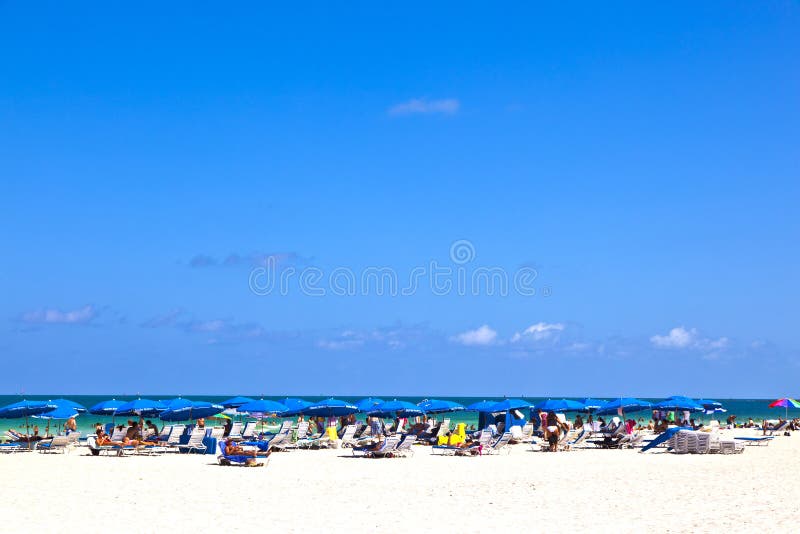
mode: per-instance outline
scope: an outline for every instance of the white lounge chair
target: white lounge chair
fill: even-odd
[[[242,438],[245,440],[252,440],[255,436],[255,432],[258,422],[256,421],[250,421],[246,423],[242,432]]]
[[[352,449],[353,455],[358,455],[375,458],[384,457],[388,454],[392,453],[397,447],[400,441],[400,436],[388,436],[377,450],[372,450],[371,447],[357,447]]]
[[[405,456],[409,454],[413,456],[414,452],[412,448],[417,439],[416,435],[407,434],[403,440],[398,444],[394,452],[394,456]]]
[[[357,427],[354,423],[346,426],[342,435],[341,440],[341,447],[351,447],[355,446],[356,441],[354,436],[356,432]]]
[[[195,427],[190,436],[189,441],[185,444],[180,444],[176,447],[181,450],[185,450],[188,452],[199,452],[204,453],[206,450],[206,445],[202,443],[205,436],[205,429],[201,428]]]
[[[236,421],[232,423],[231,429],[228,436],[230,439],[237,440],[242,440],[242,435],[243,423],[240,421]]]
[[[69,437],[65,435],[59,435],[47,440],[43,440],[36,443],[36,450],[43,453],[66,453],[70,443]]]

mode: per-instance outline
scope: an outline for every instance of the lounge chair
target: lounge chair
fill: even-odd
[[[243,423],[240,421],[236,421],[232,423],[231,429],[228,436],[230,439],[237,440],[242,440],[242,435]]]
[[[118,445],[108,445],[98,446],[96,442],[96,435],[91,435],[87,437],[87,445],[93,455],[99,455],[103,453],[109,454],[113,452],[117,456],[122,456],[126,452],[135,452],[135,447],[131,445],[124,446]]]
[[[248,461],[256,460],[259,458],[247,455],[227,455],[225,452],[225,441],[220,441],[217,446],[217,460],[220,465],[235,465],[246,466]],[[263,465],[268,464],[270,458],[266,456],[264,463],[259,462],[255,465]]]
[[[405,456],[409,454],[413,456],[414,452],[412,448],[417,439],[417,435],[407,434],[403,439],[397,446],[394,452],[394,456]]]
[[[243,440],[252,440],[255,436],[255,432],[258,422],[256,421],[249,421],[245,425],[241,435]]]
[[[766,446],[776,437],[772,436],[746,437],[735,436],[734,439],[735,440],[744,442],[746,446]]]
[[[69,437],[65,435],[59,435],[47,440],[43,440],[36,443],[35,449],[40,452],[45,453],[66,453],[71,443]]]
[[[363,447],[355,447],[351,450],[354,456],[360,455],[364,457],[378,458],[387,456],[395,450],[400,442],[400,436],[388,436],[379,448],[374,450],[371,446]]]
[[[204,453],[207,448],[203,441],[205,437],[205,429],[197,427],[195,427],[190,436],[189,441],[185,444],[176,445],[179,450],[185,450],[188,452],[197,452]]]
[[[766,431],[768,436],[773,436],[777,434],[775,433],[780,433],[788,429],[789,425],[789,421],[783,421],[775,426],[771,428],[767,428]]]
[[[346,426],[342,435],[341,440],[341,447],[352,447],[356,445],[355,434],[357,428],[355,424],[351,424]]]
[[[511,439],[511,432],[506,432],[499,437],[495,442],[484,448],[481,454],[497,454],[501,451],[505,451],[506,453],[510,453],[510,448],[509,444]]]

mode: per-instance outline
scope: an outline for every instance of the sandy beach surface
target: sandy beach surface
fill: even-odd
[[[0,454],[3,494],[0,504],[5,526],[12,531],[46,531],[97,529],[104,531],[196,532],[214,528],[232,532],[278,529],[289,532],[353,531],[358,532],[500,532],[541,531],[692,532],[747,531],[796,532],[800,527],[800,436],[778,437],[767,447],[748,447],[739,455],[674,455],[659,449],[644,454],[634,450],[582,450],[554,453],[533,452],[529,445],[513,445],[509,454],[479,457],[433,457],[430,447],[416,447],[412,458],[371,459],[353,458],[349,449],[305,450],[273,454],[266,468],[219,467],[212,455],[169,454],[156,457],[92,457],[84,446],[66,454]],[[734,435],[756,434],[739,430]]]

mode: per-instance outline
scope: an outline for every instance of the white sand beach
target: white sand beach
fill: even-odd
[[[12,531],[115,530],[121,525],[152,532],[191,532],[221,529],[230,532],[278,529],[289,532],[353,531],[364,532],[580,531],[652,532],[795,531],[800,525],[797,494],[800,490],[800,436],[776,437],[768,447],[748,447],[738,455],[675,455],[659,449],[643,454],[635,450],[580,450],[554,453],[532,452],[529,445],[513,445],[509,454],[478,457],[444,457],[430,455],[431,447],[416,446],[414,457],[381,459],[353,458],[349,449],[307,450],[273,454],[266,468],[219,467],[213,455],[171,454],[153,457],[91,457],[84,446],[66,454],[17,453],[0,455],[4,491],[0,504],[6,528]],[[749,431],[723,431],[740,436]]]

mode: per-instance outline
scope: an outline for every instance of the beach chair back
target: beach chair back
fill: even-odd
[[[417,440],[417,436],[409,434],[397,445],[396,450],[401,451],[406,451],[410,450],[412,446]]]
[[[511,439],[511,433],[507,432],[500,436],[494,444],[491,445],[491,449],[494,451],[498,451],[508,446]]]
[[[174,425],[171,430],[169,435],[166,441],[170,445],[178,445],[183,434],[185,429],[185,425]]]
[[[350,443],[353,441],[355,435],[356,429],[356,425],[352,424],[346,426],[342,435],[341,440],[343,444]]]
[[[257,421],[249,421],[245,426],[242,432],[242,437],[245,439],[249,439],[254,436],[257,424]]]
[[[162,441],[165,442],[168,440],[173,427],[173,425],[166,425],[162,430],[158,437],[158,441]]]
[[[278,434],[284,434],[288,433],[291,429],[292,425],[292,421],[291,420],[287,420],[282,422],[282,424],[278,432]]]
[[[76,445],[79,441],[82,434],[81,432],[72,432],[66,437],[68,437],[68,441],[70,445]]]
[[[242,436],[243,423],[240,421],[235,421],[232,425],[229,435],[230,438],[237,439],[241,438]]]
[[[125,427],[120,428],[116,427],[110,438],[111,441],[122,441],[126,434],[127,430]]]
[[[190,448],[202,448],[203,444],[203,440],[205,437],[205,429],[203,428],[195,427],[190,435],[189,440],[185,446],[185,447]]]
[[[219,426],[221,427],[213,427],[211,430],[210,437],[215,439],[219,441],[220,440],[224,437],[224,427]]]
[[[308,433],[309,424],[306,420],[302,422],[298,423],[297,432],[297,436],[296,436],[298,440],[306,438]]]
[[[383,454],[394,451],[400,443],[400,436],[391,436],[387,437],[380,449],[375,452]]]

